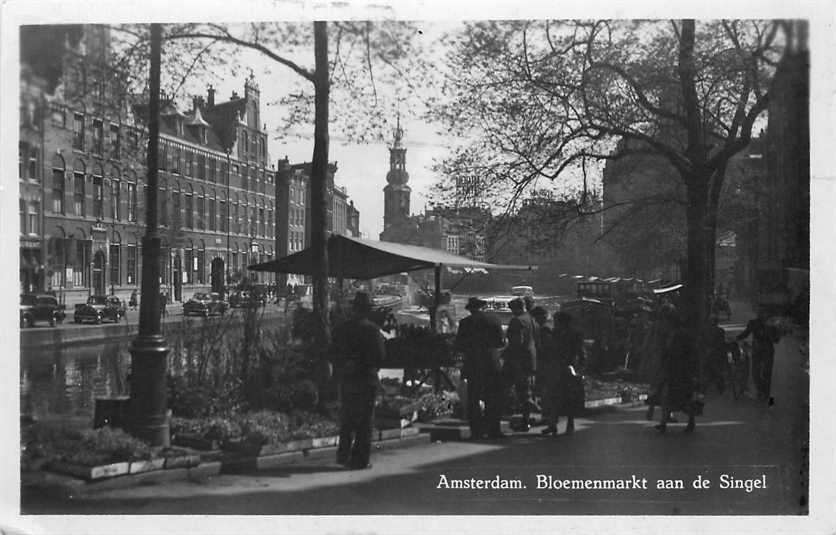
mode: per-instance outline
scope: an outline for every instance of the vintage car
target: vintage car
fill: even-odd
[[[196,294],[183,305],[183,312],[184,316],[196,315],[206,317],[210,315],[223,315],[226,311],[227,307],[227,303],[223,301],[218,293],[213,292],[207,293],[200,292]]]
[[[125,307],[121,300],[116,296],[94,295],[89,297],[86,303],[76,305],[74,315],[74,323],[82,323],[88,321],[96,323],[101,323],[104,321],[120,322],[125,313]]]
[[[20,304],[20,324],[21,328],[32,327],[37,321],[48,322],[50,326],[54,326],[64,320],[65,316],[63,305],[59,305],[58,301],[54,296],[48,295],[22,294]]]

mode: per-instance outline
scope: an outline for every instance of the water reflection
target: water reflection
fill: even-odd
[[[53,418],[57,416],[93,418],[95,398],[127,395],[126,380],[130,356],[127,350],[130,340],[120,342],[109,342],[91,346],[79,346],[67,348],[33,349],[24,349],[21,354],[20,381],[21,413],[39,419]]]

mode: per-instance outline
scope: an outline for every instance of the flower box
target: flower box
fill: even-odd
[[[200,450],[216,450],[219,448],[219,444],[217,440],[207,439],[201,436],[194,434],[187,434],[179,433],[172,438],[172,441],[175,445]]]
[[[155,459],[135,461],[130,463],[129,469],[129,473],[132,474],[157,470],[163,469],[165,465],[165,458],[160,457]]]
[[[121,462],[103,465],[94,466],[90,466],[59,461],[50,463],[49,468],[53,471],[83,478],[87,480],[94,480],[118,476],[128,474],[130,469],[130,462]]]
[[[166,457],[164,467],[165,469],[184,468],[188,468],[200,465],[201,457],[197,455],[179,455],[172,457]]]
[[[328,437],[324,437],[316,438],[312,439],[312,448],[320,448],[336,446],[338,442],[339,438],[338,436],[332,436]]]

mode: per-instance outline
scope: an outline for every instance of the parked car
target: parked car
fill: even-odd
[[[48,322],[50,326],[54,326],[58,323],[62,322],[65,318],[64,306],[59,304],[55,296],[49,295],[21,294],[20,311],[20,324],[21,328],[31,327],[38,321]]]
[[[120,322],[126,311],[125,307],[121,300],[116,296],[95,295],[88,297],[87,303],[76,305],[74,315],[74,319],[75,323],[82,323],[87,321],[91,321],[98,324],[107,321]]]
[[[223,315],[226,311],[227,307],[227,303],[222,300],[219,294],[214,292],[208,293],[198,292],[183,305],[183,310],[184,316],[195,315],[206,317],[210,315]]]
[[[259,306],[265,306],[267,303],[266,295],[260,294],[256,291],[240,290],[231,293],[229,299],[229,306],[234,308],[236,307]]]

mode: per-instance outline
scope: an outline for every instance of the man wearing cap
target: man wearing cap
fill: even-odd
[[[501,379],[499,361],[499,351],[504,343],[501,321],[494,315],[485,313],[482,309],[487,305],[487,302],[472,296],[465,307],[471,314],[459,322],[456,338],[456,348],[464,353],[464,364],[461,375],[467,382],[468,415],[472,438],[479,439],[486,433],[490,439],[502,437],[500,426],[501,407],[500,400]],[[484,401],[485,406],[484,417],[479,402]]]
[[[372,467],[369,463],[375,398],[378,385],[378,371],[385,357],[384,340],[377,325],[368,319],[372,308],[372,302],[368,293],[358,292],[352,302],[352,317],[335,327],[333,339],[332,354],[334,359],[335,373],[339,381],[340,411],[340,427],[337,457],[337,462],[353,469],[360,469]]]
[[[519,430],[526,431],[530,428],[529,414],[535,406],[533,398],[533,383],[536,370],[535,324],[530,315],[525,311],[523,300],[517,298],[510,301],[508,305],[513,315],[509,323],[507,331],[508,345],[506,353],[513,381],[517,404],[522,414],[522,420]]]

